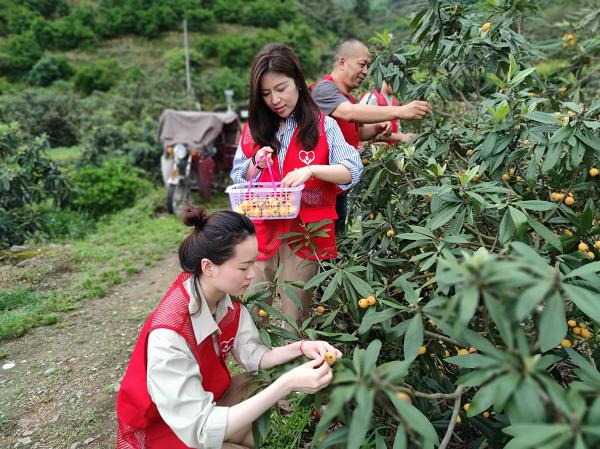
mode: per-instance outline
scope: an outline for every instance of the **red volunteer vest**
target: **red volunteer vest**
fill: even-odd
[[[338,124],[347,143],[358,149],[360,145],[359,129],[359,125],[355,122],[351,122],[343,120],[333,117]],[[347,94],[340,90],[340,91],[352,104],[356,104],[355,97],[349,93]],[[335,84],[335,82],[330,74],[328,74],[323,76],[322,80],[332,82]],[[318,83],[313,83],[310,87],[311,91]]]
[[[118,424],[116,449],[189,449],[176,435],[161,417],[147,390],[147,342],[150,331],[160,328],[171,329],[185,338],[198,363],[204,389],[213,393],[215,402],[220,399],[229,386],[231,377],[225,359],[232,347],[238,328],[240,312],[240,304],[233,301],[233,306],[218,324],[221,332],[218,338],[220,350],[218,356],[214,349],[213,338],[209,336],[197,345],[189,313],[189,304],[190,298],[182,283],[192,276],[188,273],[180,273],[161,302],[145,323],[134,349],[117,397],[117,412]]]
[[[375,97],[379,106],[389,106],[385,98],[381,93],[374,89],[373,89],[372,93]],[[393,133],[397,133],[399,128],[398,125],[398,120],[393,120],[391,121],[392,127],[392,131]],[[398,106],[399,104],[396,98],[392,96],[392,106]]]
[[[305,223],[311,223],[323,220],[334,220],[338,218],[335,209],[337,185],[317,179],[307,180],[302,191],[299,215],[296,219],[268,220],[252,220],[255,226],[258,243],[259,254],[257,260],[267,260],[275,255],[282,241],[279,236],[291,232],[305,232],[301,225]],[[277,157],[273,157],[272,173],[274,177],[273,181],[278,182],[288,173],[297,168],[301,168],[310,165],[329,165],[329,150],[324,125],[325,115],[321,113],[319,123],[319,137],[316,147],[309,151],[303,149],[297,139],[298,127],[294,131],[284,161],[283,170],[280,170],[279,162]],[[320,259],[329,259],[337,257],[337,249],[334,226],[332,222],[319,229],[327,231],[328,237],[313,237],[311,241],[316,247],[316,253]],[[242,150],[247,158],[251,158],[260,148],[253,139],[247,123],[242,130],[241,143]],[[303,246],[295,254],[304,259],[317,260],[313,251],[310,247]],[[269,171],[263,169],[258,182],[271,182]],[[294,247],[289,238],[287,243],[290,247]]]

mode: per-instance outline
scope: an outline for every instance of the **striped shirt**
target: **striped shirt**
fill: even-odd
[[[333,118],[326,116],[324,125],[326,137],[329,148],[329,165],[343,165],[350,171],[351,177],[351,182],[347,184],[339,185],[340,189],[344,190],[348,190],[358,183],[363,169],[362,163],[358,151],[346,142],[337,123]],[[231,178],[235,184],[247,182],[246,175],[249,167],[251,163],[251,159],[246,157],[239,144],[235,156],[231,173]],[[289,115],[285,121],[285,125],[282,136],[280,137],[281,147],[277,155],[280,169],[280,177],[283,168],[285,156],[297,123],[296,119],[294,115]]]

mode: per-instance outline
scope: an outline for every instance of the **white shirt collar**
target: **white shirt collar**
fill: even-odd
[[[220,322],[227,313],[229,308],[233,308],[233,304],[229,295],[227,293],[218,303],[214,318],[211,313],[203,292],[200,286],[197,287],[201,297],[198,300],[193,284],[193,276],[186,280],[183,284],[190,298],[189,309],[193,330],[195,335],[197,344],[200,344],[202,341],[215,332],[221,333],[217,323]]]

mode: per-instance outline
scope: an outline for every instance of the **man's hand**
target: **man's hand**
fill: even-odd
[[[397,118],[407,120],[418,120],[422,119],[428,115],[432,110],[429,102],[416,100],[406,105],[399,106],[399,114]]]
[[[385,139],[391,136],[392,132],[392,126],[391,122],[387,122],[379,123],[375,124],[376,138],[377,139]]]

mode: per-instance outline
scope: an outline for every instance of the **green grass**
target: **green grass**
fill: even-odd
[[[543,76],[549,76],[561,70],[569,65],[568,61],[560,59],[550,59],[552,60],[547,60],[537,63],[535,66],[537,74]]]
[[[305,433],[310,421],[312,406],[306,406],[301,403],[305,396],[302,394],[294,394],[289,400],[292,411],[288,415],[283,415],[279,407],[274,407],[269,419],[269,430],[259,445],[260,449],[276,448],[281,449],[293,449],[303,447],[303,442],[306,438]]]
[[[79,160],[81,153],[81,146],[73,146],[71,147],[63,147],[53,148],[49,153],[51,159],[57,162],[62,163],[71,163],[75,161]]]
[[[80,240],[66,241],[64,246],[51,245],[43,251],[45,260],[33,266],[21,267],[14,266],[9,268],[0,279],[0,334],[0,341],[17,338],[36,326],[54,324],[60,321],[60,313],[75,309],[79,300],[104,296],[112,286],[123,283],[128,275],[137,273],[172,253],[189,230],[183,226],[175,216],[155,213],[165,202],[165,189],[157,189],[137,203],[134,207],[120,212],[99,224],[95,232]],[[229,208],[228,198],[223,194],[214,195],[212,202],[203,205],[210,210]],[[64,267],[64,272],[56,273],[55,267]]]

